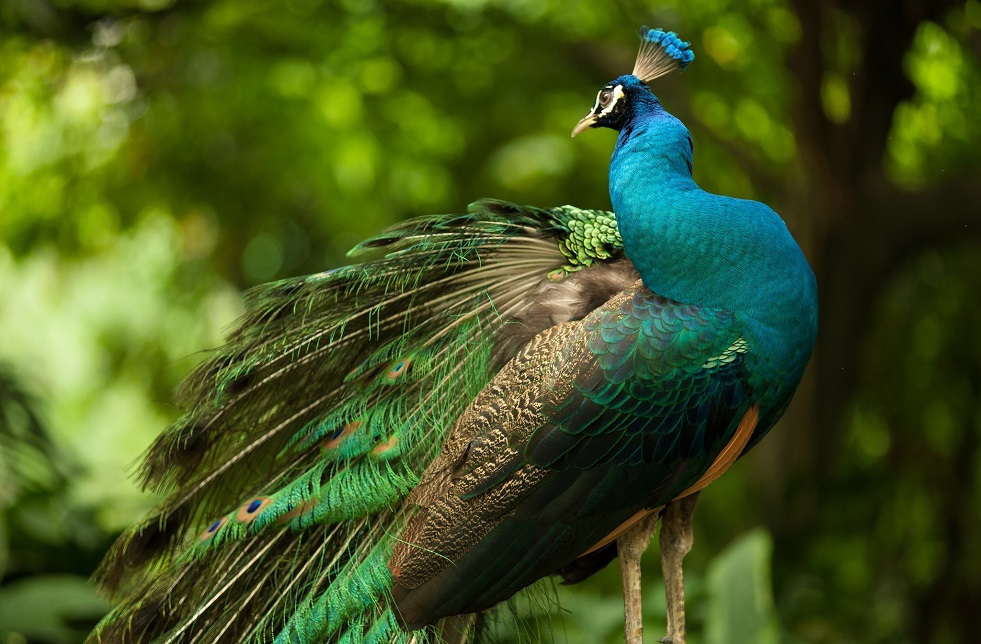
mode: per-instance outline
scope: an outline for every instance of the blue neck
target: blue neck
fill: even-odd
[[[610,195],[627,256],[632,261],[647,287],[657,294],[688,304],[731,310],[764,336],[768,329],[791,329],[803,325],[812,336],[816,323],[816,284],[803,254],[778,215],[762,203],[710,194],[698,187],[691,175],[692,145],[688,131],[678,119],[666,112],[646,86],[632,88],[630,107],[622,125],[610,167]]]

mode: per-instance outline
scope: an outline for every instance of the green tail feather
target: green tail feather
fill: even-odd
[[[536,291],[556,278],[622,252],[612,215],[566,207],[545,210],[486,200],[473,205],[468,214],[427,217],[407,222],[357,246],[350,255],[360,263],[319,274],[262,286],[246,294],[247,314],[222,348],[189,378],[180,395],[188,412],[149,449],[142,473],[144,485],[167,496],[141,524],[120,537],[95,576],[106,592],[124,598],[93,634],[92,641],[148,641],[407,642],[387,601],[392,582],[386,562],[411,510],[402,503],[440,449],[445,435],[469,403],[510,357],[508,336],[521,326],[513,322],[536,303]],[[437,641],[438,626],[415,633],[415,642]]]

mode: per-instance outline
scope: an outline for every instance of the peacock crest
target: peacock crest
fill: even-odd
[[[642,27],[640,31],[641,44],[632,74],[646,83],[672,72],[684,70],[694,59],[694,53],[690,48],[690,43],[682,41],[674,32],[666,32],[660,29],[654,29]]]

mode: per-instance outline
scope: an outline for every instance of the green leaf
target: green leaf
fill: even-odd
[[[770,574],[770,563],[772,551],[772,539],[765,530],[759,529],[746,534],[725,550],[710,563],[708,574],[708,605],[705,635],[705,641],[709,644],[722,644],[730,642],[752,642],[760,644],[776,643],[779,639],[779,627],[775,613]]]
[[[88,630],[109,608],[96,594],[93,585],[84,577],[72,575],[44,575],[30,578],[0,587],[0,641],[10,635],[17,634],[27,639],[56,643],[81,641]]]

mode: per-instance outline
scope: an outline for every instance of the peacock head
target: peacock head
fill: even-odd
[[[604,86],[598,93],[595,104],[577,124],[571,133],[573,137],[588,128],[606,127],[620,131],[632,109],[640,104],[655,106],[660,104],[648,86],[650,81],[674,71],[684,69],[695,58],[689,43],[682,41],[675,33],[642,27],[639,33],[642,41],[633,72],[618,78]]]

